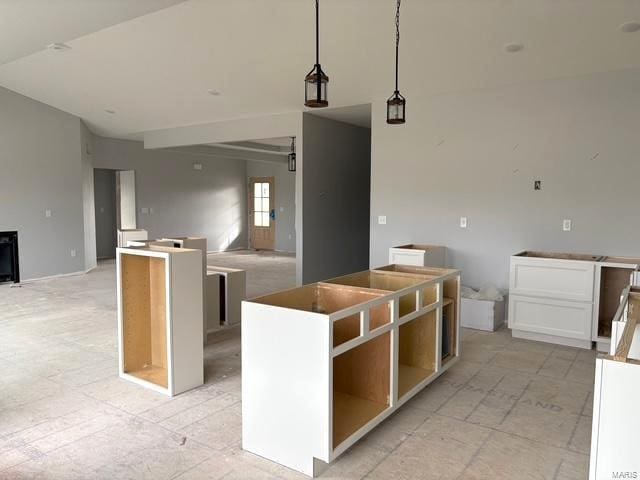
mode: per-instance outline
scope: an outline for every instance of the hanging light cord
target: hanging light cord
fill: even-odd
[[[319,64],[319,0],[316,0],[316,53],[316,64]]]
[[[399,91],[398,86],[398,64],[399,50],[400,32],[399,28],[400,20],[400,10],[401,0],[397,0],[397,6],[395,23],[396,25],[396,59],[395,82],[396,86],[395,91],[397,92]]]

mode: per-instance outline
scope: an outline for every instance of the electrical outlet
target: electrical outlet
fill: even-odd
[[[467,228],[468,224],[467,217],[460,217],[460,228]]]
[[[141,210],[141,214],[147,214],[149,213],[149,209],[146,207],[142,207]]]
[[[541,181],[539,180],[535,180],[534,183],[534,190],[541,190]]]
[[[284,212],[284,210],[285,210],[283,206],[280,206],[279,210],[281,211],[279,212]]]
[[[202,164],[198,163],[194,163],[193,165],[193,169],[196,170],[202,170],[203,168]]]
[[[47,218],[51,218],[52,216],[52,211],[50,209],[46,209],[48,210],[45,210],[45,217]]]
[[[378,224],[383,225],[385,225],[387,222],[386,216],[378,216]]]
[[[562,224],[563,231],[571,231],[572,227],[572,220],[568,219],[564,219],[563,222],[563,226]]]
[[[71,249],[70,252],[71,257],[76,257],[77,253],[75,249]]]

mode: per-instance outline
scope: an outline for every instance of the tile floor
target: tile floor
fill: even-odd
[[[117,378],[114,262],[106,262],[91,274],[27,284],[20,288],[0,287],[0,479],[22,480],[27,479],[293,479],[305,476],[241,450],[240,332],[237,327],[213,335],[205,351],[205,386],[171,399]],[[336,461],[321,478],[344,479],[536,479],[583,480],[587,478],[595,352],[512,339],[507,329],[492,334],[469,330],[462,331],[462,360]],[[241,253],[210,256],[209,263],[247,267],[249,296],[293,285],[294,281],[294,257]]]

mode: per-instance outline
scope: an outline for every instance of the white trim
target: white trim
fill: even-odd
[[[74,272],[53,275],[49,276],[32,278],[24,280],[22,280],[17,284],[26,284],[40,281],[66,277],[82,275],[87,274],[93,270],[97,268],[97,266],[88,269]]]

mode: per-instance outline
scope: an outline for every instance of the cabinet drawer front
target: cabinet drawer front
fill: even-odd
[[[593,299],[594,267],[593,263],[583,262],[543,260],[533,260],[512,259],[510,273],[510,293],[514,294],[534,296],[540,296],[553,298],[591,302]]]
[[[586,340],[591,340],[592,314],[592,304],[577,302],[511,295],[509,302],[509,328],[556,336]]]
[[[425,266],[425,255],[424,251],[414,251],[403,249],[390,249],[389,254],[389,264],[395,264],[417,266]]]

